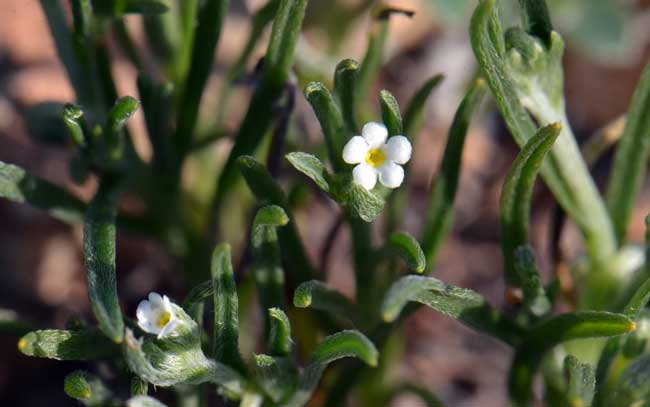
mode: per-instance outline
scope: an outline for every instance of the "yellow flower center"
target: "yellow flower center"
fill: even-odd
[[[385,155],[382,149],[378,148],[373,148],[368,151],[366,155],[365,160],[367,164],[373,167],[379,167],[385,160]]]
[[[166,311],[162,313],[158,319],[157,324],[160,328],[162,328],[170,321],[171,317],[171,313],[167,311]]]

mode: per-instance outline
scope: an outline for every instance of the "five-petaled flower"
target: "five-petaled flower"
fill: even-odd
[[[357,164],[353,170],[353,180],[368,190],[374,189],[378,177],[381,184],[389,188],[397,188],[402,184],[404,177],[404,171],[401,165],[405,164],[411,159],[412,147],[407,138],[401,135],[393,136],[386,141],[388,134],[386,127],[382,124],[374,122],[369,122],[363,126],[361,136],[356,135],[350,139],[343,149],[343,160],[349,164]]]
[[[170,335],[178,325],[180,321],[176,317],[170,300],[166,295],[162,296],[152,291],[148,296],[148,300],[142,300],[138,305],[136,313],[139,327],[147,333],[157,334],[158,339],[162,339]]]

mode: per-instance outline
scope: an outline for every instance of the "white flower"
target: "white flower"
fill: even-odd
[[[148,300],[142,300],[138,305],[136,313],[139,327],[147,333],[157,334],[159,340],[171,334],[180,322],[175,313],[170,300],[166,295],[161,297],[158,293],[152,292],[148,295]]]
[[[357,164],[353,170],[353,180],[368,190],[374,189],[378,177],[381,184],[389,188],[397,188],[402,184],[404,177],[404,171],[401,165],[405,164],[411,159],[412,147],[407,138],[401,135],[393,136],[386,142],[388,131],[384,125],[376,122],[369,122],[363,126],[361,136],[355,136],[350,139],[343,149],[343,160],[349,164]]]

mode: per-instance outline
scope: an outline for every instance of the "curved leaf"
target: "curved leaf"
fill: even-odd
[[[452,209],[460,175],[461,165],[461,155],[470,121],[482,101],[487,89],[484,80],[476,80],[466,94],[455,115],[449,131],[449,137],[445,149],[439,173],[434,180],[435,184],[431,192],[421,241],[421,245],[426,257],[427,264],[432,264],[435,259],[436,254],[450,226],[453,214]]]
[[[419,123],[425,109],[426,103],[431,93],[438,85],[445,76],[438,74],[428,80],[419,88],[411,99],[405,111],[403,124],[404,130],[404,134],[414,143],[417,138]]]
[[[81,330],[40,330],[31,332],[22,337],[18,342],[18,347],[19,351],[26,355],[31,356],[59,360],[92,360],[105,358],[117,354],[118,350],[115,344],[110,341],[99,331],[95,329],[85,329]]]
[[[539,317],[544,315],[550,311],[551,307],[551,302],[547,296],[537,268],[534,252],[530,246],[526,245],[516,248],[514,255],[514,270],[520,283],[522,288],[524,305],[531,314]]]
[[[522,282],[515,271],[515,261],[514,254],[516,247],[528,244],[528,234],[529,216],[533,189],[538,172],[547,152],[551,149],[561,130],[561,125],[557,123],[542,128],[524,146],[512,165],[507,175],[502,189],[500,202],[501,242],[504,259],[506,283],[520,286]]]
[[[23,169],[17,166],[5,163],[0,161],[0,197],[4,198],[10,201],[20,203],[27,203],[36,207],[47,211],[52,216],[67,223],[77,223],[81,221],[85,207],[84,203],[63,189],[49,182],[28,173]]]
[[[335,172],[341,172],[345,167],[342,158],[343,147],[352,134],[349,133],[346,127],[341,110],[325,85],[319,82],[310,82],[304,89],[304,95],[310,104],[320,124],[328,151],[329,160]]]
[[[625,241],[629,220],[637,198],[641,188],[650,154],[650,61],[646,66],[631,101],[623,134],[618,144],[614,158],[614,162],[607,186],[607,204],[616,232],[620,246]]]
[[[84,221],[83,245],[84,257],[88,288],[88,292],[93,312],[99,323],[99,327],[109,338],[118,343],[122,341],[124,332],[124,324],[117,294],[115,257],[116,231],[115,224],[117,191],[113,179],[103,179],[98,191],[87,210]]]
[[[271,323],[270,324],[271,326],[269,336],[269,350],[271,355],[280,356],[285,356],[290,354],[293,343],[291,336],[291,327],[290,322],[286,314],[281,310],[277,308],[272,308],[268,310]]]
[[[226,243],[216,246],[212,256],[211,274],[214,291],[213,299],[214,303],[213,355],[216,360],[232,367],[243,373],[246,369],[239,353],[239,339],[238,300],[237,291],[232,267],[230,246]]]
[[[318,187],[326,193],[330,192],[329,180],[330,176],[322,162],[316,157],[310,154],[299,152],[293,152],[286,155],[287,159],[295,169],[299,171],[314,181]]]
[[[356,81],[359,69],[359,63],[351,59],[344,59],[336,67],[334,78],[334,95],[340,107],[344,121],[350,134],[356,133],[358,129],[355,118],[355,110],[357,93],[356,90]]]
[[[379,101],[382,116],[382,120],[388,130],[389,136],[399,135],[403,135],[403,122],[398,103],[394,96],[388,90],[380,90]]]
[[[393,284],[384,297],[381,309],[383,320],[390,323],[397,318],[408,302],[418,302],[428,306],[435,310],[455,319],[469,327],[497,338],[511,345],[517,344],[522,334],[521,328],[508,320],[495,309],[479,294],[471,290],[452,286],[432,277],[409,275],[402,278]]]
[[[599,311],[583,311],[559,315],[542,322],[529,331],[515,354],[510,376],[510,394],[514,401],[520,403],[527,403],[531,396],[532,388],[532,379],[545,353],[555,346],[563,342],[575,339],[614,336],[634,331],[635,323],[624,315]]]
[[[295,307],[304,308],[309,307],[320,310],[326,311],[336,316],[348,318],[355,322],[358,315],[358,311],[356,307],[348,298],[344,296],[334,288],[323,282],[315,280],[311,280],[298,286],[294,293],[293,303]]]
[[[86,406],[94,406],[98,407],[116,405],[117,402],[111,403],[112,396],[111,392],[98,377],[82,370],[77,370],[65,376],[64,383],[64,391],[69,397],[79,401]]]
[[[358,331],[352,330],[348,331],[343,331],[329,336],[322,341],[313,352],[300,378],[297,389],[288,400],[281,403],[284,406],[299,406],[306,405],[318,383],[325,368],[332,362],[345,357],[356,357],[372,367],[377,365],[378,357],[378,353],[373,343],[366,337]]]
[[[297,378],[296,368],[290,358],[286,357],[274,357],[266,355],[255,355],[255,368],[257,381],[265,392],[269,395],[272,400],[276,403],[289,395],[291,391],[295,389]]]
[[[425,256],[417,240],[413,236],[406,232],[396,232],[390,236],[387,243],[388,247],[403,259],[406,263],[410,270],[412,270],[418,273],[422,273],[426,267],[426,261]]]

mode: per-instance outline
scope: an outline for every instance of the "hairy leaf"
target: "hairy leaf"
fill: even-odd
[[[18,349],[25,355],[44,358],[60,360],[92,360],[105,358],[114,355],[118,352],[116,345],[103,336],[101,332],[95,329],[83,329],[81,330],[40,330],[31,332],[22,337],[18,342]]]

